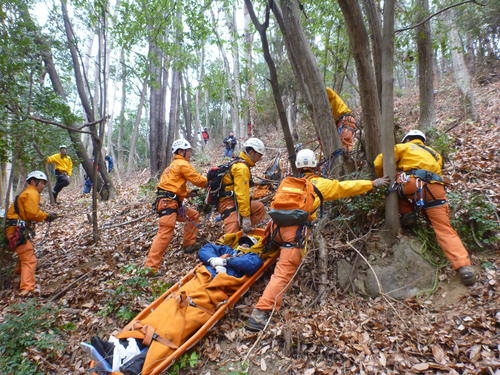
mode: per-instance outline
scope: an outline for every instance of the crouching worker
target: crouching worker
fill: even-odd
[[[20,273],[20,296],[27,296],[31,294],[35,291],[35,274],[37,262],[32,242],[30,240],[30,234],[33,229],[33,222],[53,221],[57,216],[55,213],[47,213],[41,210],[39,206],[40,202],[40,194],[46,186],[47,180],[47,176],[42,171],[33,171],[28,174],[26,179],[27,185],[25,189],[15,198],[14,202],[9,208],[7,213],[6,228],[5,232],[8,243],[9,249],[15,250],[18,256],[18,264],[16,268],[16,272]]]
[[[224,190],[220,197],[218,207],[218,211],[221,215],[223,220],[224,233],[235,233],[241,230],[247,233],[264,219],[266,212],[263,203],[251,200],[250,189],[252,182],[250,169],[261,159],[265,152],[265,147],[263,142],[257,138],[249,138],[243,145],[243,150],[230,168],[227,174],[223,177],[222,183]]]
[[[417,220],[417,212],[422,211],[430,222],[436,235],[439,245],[450,262],[453,269],[457,271],[461,280],[464,285],[472,285],[475,281],[475,276],[468,253],[458,235],[451,225],[449,217],[449,206],[447,202],[444,182],[442,176],[442,156],[435,150],[425,145],[426,137],[424,133],[418,130],[411,130],[403,137],[402,143],[394,145],[394,155],[397,168],[400,172],[397,177],[401,218],[401,226],[408,228],[415,227]],[[383,168],[383,155],[379,153],[374,162],[376,174],[381,176]]]
[[[373,181],[367,180],[339,181],[320,177],[317,168],[317,162],[314,152],[308,149],[303,149],[296,154],[296,165],[300,174],[300,178],[287,177],[281,183],[273,199],[269,213],[273,221],[272,228],[271,243],[280,246],[280,255],[271,278],[262,295],[259,299],[246,325],[247,330],[259,331],[264,328],[273,309],[279,310],[282,303],[283,296],[300,264],[302,259],[307,225],[316,218],[316,212],[323,202],[362,194],[369,191],[374,187],[386,186],[389,182],[388,178],[380,178]]]
[[[163,370],[155,368],[197,332],[213,315],[221,307],[226,305],[230,297],[262,266],[263,262],[258,254],[253,252],[263,248],[262,237],[255,235],[241,237],[234,248],[225,245],[207,244],[199,250],[199,258],[204,264],[196,268],[191,278],[172,291],[168,291],[159,299],[162,303],[147,309],[148,315],[142,313],[114,337],[107,341],[94,336],[91,340],[91,345],[85,343],[81,344],[90,350],[99,368],[108,371],[119,371],[128,375],[140,374],[145,375]]]
[[[183,201],[189,194],[186,186],[188,181],[199,187],[205,187],[207,183],[207,179],[198,173],[189,162],[193,152],[190,144],[187,140],[179,139],[173,142],[172,151],[174,155],[174,159],[161,175],[160,182],[157,187],[157,198],[155,202],[155,208],[159,216],[159,227],[158,232],[153,241],[146,260],[145,267],[158,271],[165,252],[169,244],[172,239],[176,222],[185,222],[184,228],[183,245],[183,249],[187,252],[191,252],[199,248],[196,243],[199,221],[199,213],[195,210],[191,208],[183,206]]]

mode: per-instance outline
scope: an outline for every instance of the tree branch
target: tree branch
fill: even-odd
[[[398,29],[394,31],[396,33],[413,29],[419,26],[420,26],[428,21],[432,18],[438,15],[443,12],[452,8],[458,6],[468,3],[473,3],[480,6],[485,6],[485,4],[480,3],[474,0],[467,0],[462,2],[451,5],[440,10],[430,15],[418,23],[414,25],[406,27],[407,28]]]
[[[65,129],[71,131],[81,133],[90,134],[92,137],[93,133],[91,132],[78,129],[53,121],[44,119],[29,115],[27,115],[26,118],[42,123],[54,125]],[[102,119],[97,122],[100,122],[104,120],[105,119]]]

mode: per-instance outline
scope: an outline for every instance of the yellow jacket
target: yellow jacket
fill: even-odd
[[[436,155],[438,160],[429,152],[418,145],[424,146],[424,144],[419,138],[405,143],[397,144],[394,147],[394,155],[397,169],[404,171],[408,171],[412,169],[421,169],[429,171],[441,176],[442,176],[442,156],[435,150],[427,146],[425,146],[433,151]],[[374,165],[377,176],[383,176],[383,155],[379,154],[374,161]]]
[[[240,216],[245,217],[250,217],[251,213],[250,206],[250,183],[251,177],[250,168],[254,166],[255,164],[243,150],[239,155],[239,158],[243,159],[245,162],[236,163],[232,165],[229,172],[223,177],[222,182],[223,185],[228,185],[223,189],[226,191],[234,191],[237,205]],[[235,199],[232,197],[224,197],[219,200],[222,201],[228,199]]]
[[[10,206],[7,212],[7,219],[30,221],[41,222],[47,218],[48,214],[40,209],[39,205],[40,203],[40,194],[36,188],[32,185],[28,185],[19,195],[17,202],[18,209],[19,215],[15,212],[14,203],[10,205]]]
[[[171,163],[164,171],[161,176],[160,181],[157,187],[161,189],[169,191],[176,194],[180,200],[185,199],[188,193],[186,183],[188,181],[197,186],[204,188],[207,184],[207,178],[199,174],[185,158],[176,154],[173,161]]]
[[[334,90],[330,88],[326,88],[328,98],[331,108],[333,116],[335,120],[336,123],[342,115],[352,112],[346,104]]]
[[[55,169],[59,171],[64,172],[69,176],[71,176],[72,172],[73,164],[70,156],[66,154],[63,158],[60,153],[57,153],[47,158],[47,163],[51,163],[55,165]]]
[[[321,193],[323,197],[323,201],[330,201],[338,199],[362,194],[369,191],[373,188],[373,183],[369,180],[356,180],[340,181],[317,176],[311,177],[311,181],[314,185]],[[314,210],[318,209],[321,203],[320,197],[316,197],[313,206]],[[313,173],[306,173],[306,177],[311,176]],[[312,214],[314,220],[316,213]]]

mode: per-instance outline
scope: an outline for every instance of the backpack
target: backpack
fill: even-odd
[[[244,160],[240,158],[235,158],[235,159],[215,167],[210,168],[207,174],[207,196],[205,202],[210,205],[217,205],[219,201],[223,196],[224,190],[224,186],[222,183],[223,178],[230,170],[233,165],[237,163],[244,162]]]
[[[320,191],[314,185],[309,178],[304,177],[298,178],[289,176],[284,179],[279,186],[271,204],[269,214],[276,225],[281,226],[286,226],[301,225],[312,219],[312,215],[315,211],[313,208],[316,194],[323,202],[323,197]]]

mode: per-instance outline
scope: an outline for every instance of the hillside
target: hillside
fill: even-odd
[[[441,374],[492,374],[500,365],[498,358],[498,326],[500,319],[497,282],[500,272],[497,253],[498,241],[471,255],[481,280],[472,288],[463,287],[449,267],[442,268],[438,287],[432,295],[399,302],[385,296],[369,299],[343,291],[334,284],[335,260],[353,255],[353,251],[338,238],[343,236],[328,230],[328,248],[331,258],[331,277],[327,295],[318,300],[315,261],[318,249],[311,248],[285,300],[284,308],[273,317],[272,323],[261,336],[244,331],[243,324],[270,276],[266,274],[228,315],[193,350],[198,358],[193,368],[180,369],[180,374],[241,374],[244,360],[249,359],[249,374],[411,374],[418,373]],[[58,309],[53,317],[65,344],[52,358],[36,351],[27,351],[26,357],[38,363],[39,371],[46,374],[84,374],[89,361],[77,344],[95,335],[107,337],[127,321],[156,295],[183,276],[196,262],[196,255],[181,252],[179,234],[174,237],[159,274],[149,278],[140,271],[157,227],[157,218],[151,215],[130,224],[118,225],[151,213],[152,196],[148,170],[131,176],[122,176],[115,199],[98,204],[102,240],[93,245],[90,220],[90,198],[81,195],[79,186],[72,186],[61,193],[58,209],[64,216],[50,225],[39,225],[35,242],[39,261],[37,275],[42,294],[35,301]],[[500,82],[477,87],[482,124],[467,123],[462,117],[458,92],[445,82],[436,91],[438,128],[450,137],[446,174],[452,181],[450,190],[481,193],[485,199],[498,205],[500,201],[500,183],[498,145],[500,134]],[[418,116],[418,95],[411,93],[396,99],[396,123],[402,131],[415,127]],[[15,291],[18,280],[13,277],[4,281],[4,289],[0,291],[2,319],[14,304],[28,302],[17,297]],[[199,236],[214,241],[221,233],[221,224],[214,222],[214,216],[204,222]],[[204,171],[220,159],[219,151],[212,149],[196,167]],[[271,152],[256,170],[262,172],[275,152]],[[271,146],[282,146],[271,141],[280,138],[276,133],[265,136]],[[374,234],[381,221],[377,218]],[[18,314],[25,308],[17,307]]]

